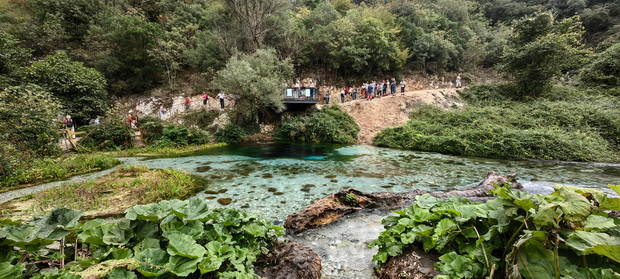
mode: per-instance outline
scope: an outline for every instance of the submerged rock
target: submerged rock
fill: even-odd
[[[232,201],[232,199],[230,198],[221,198],[217,200],[218,203],[222,205],[227,205],[231,203]]]
[[[270,255],[266,256],[255,264],[255,271],[261,278],[280,279],[316,279],[321,278],[321,271],[322,267],[320,258],[314,251],[298,242],[288,242],[284,243],[280,242],[275,244],[271,251]]]

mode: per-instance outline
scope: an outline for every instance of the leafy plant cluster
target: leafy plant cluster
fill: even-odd
[[[325,106],[321,108],[299,116],[294,116],[283,119],[276,128],[274,135],[281,140],[301,141],[308,142],[339,143],[356,143],[360,129],[354,118],[344,111],[338,106]]]
[[[259,255],[266,254],[283,229],[272,225],[253,214],[233,209],[209,209],[203,200],[195,198],[186,201],[174,200],[136,206],[127,210],[125,217],[117,222],[105,222],[99,219],[78,223],[81,211],[69,209],[57,209],[48,216],[36,218],[24,224],[7,220],[0,221],[0,278],[19,278],[23,276],[34,278],[109,278],[180,277],[213,276],[219,278],[254,278],[253,263]],[[59,252],[47,246],[59,240],[62,247],[67,243],[75,243],[72,250],[69,246]],[[52,269],[42,270],[40,266],[63,264]]]
[[[403,210],[395,211],[399,216],[390,216],[382,221],[386,229],[369,247],[379,247],[379,251],[372,259],[382,265],[390,258],[400,255],[410,245],[419,245],[425,250],[442,254],[436,266],[444,274],[435,278],[618,278],[620,272],[620,218],[609,217],[605,210],[620,210],[620,198],[610,198],[603,191],[558,185],[552,195],[530,194],[499,187],[492,191],[497,198],[483,203],[475,203],[461,197],[452,197],[446,200],[439,200],[427,194],[417,197],[413,205]],[[609,185],[613,190],[620,194],[620,185]]]
[[[220,143],[229,143],[227,144],[237,143],[243,141],[246,135],[243,129],[235,124],[229,124],[217,130],[214,134],[216,141]]]
[[[39,183],[49,181],[61,180],[75,175],[97,170],[102,170],[110,168],[121,163],[115,158],[107,155],[97,154],[79,154],[74,156],[51,158],[36,159],[28,162],[20,162],[11,174],[0,175],[0,188],[8,187],[23,184]]]
[[[565,100],[541,100],[534,102],[514,102],[493,91],[502,88],[485,86],[466,93],[471,95],[468,99],[475,98],[472,104],[460,110],[444,110],[432,107],[421,107],[411,114],[411,120],[404,126],[384,130],[375,137],[375,144],[385,146],[417,150],[466,155],[513,158],[579,161],[606,161],[611,162],[619,160],[617,149],[620,141],[620,120],[615,115],[620,107],[619,103],[612,98],[591,96],[580,93],[573,97],[565,97],[574,93],[567,91],[558,92],[558,95],[564,95]]]

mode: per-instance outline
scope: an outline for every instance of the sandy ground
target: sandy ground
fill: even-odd
[[[402,95],[398,93],[394,96],[387,96],[374,99],[370,101],[364,100],[358,100],[340,103],[343,109],[355,118],[357,123],[360,127],[358,143],[365,144],[372,144],[374,136],[383,129],[393,127],[401,126],[408,121],[410,112],[416,107],[426,104],[434,104],[442,107],[449,108],[456,106],[462,107],[464,105],[458,101],[458,93],[456,89],[444,88],[446,89],[436,89],[409,91]],[[331,100],[335,100],[340,101],[340,96],[332,96]]]

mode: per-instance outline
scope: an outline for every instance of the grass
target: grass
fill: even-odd
[[[62,180],[77,175],[95,171],[108,169],[121,163],[114,157],[103,154],[79,154],[74,156],[66,156],[54,158],[35,159],[29,162],[22,162],[16,171],[8,175],[0,176],[0,191],[4,191],[12,189],[27,186],[48,182]]]
[[[54,188],[31,195],[29,199],[14,200],[3,205],[3,213],[18,214],[24,213],[33,214],[39,214],[58,208],[68,208],[84,210],[84,216],[91,217],[102,217],[122,214],[126,209],[135,205],[152,203],[172,199],[186,199],[205,187],[204,181],[186,173],[174,170],[151,170],[144,166],[130,166],[123,167],[104,177],[79,183],[74,183]]]
[[[149,146],[109,152],[104,153],[110,156],[120,157],[143,156],[149,157],[152,156],[159,156],[163,155],[167,156],[172,155],[177,155],[196,151],[209,148],[220,147],[227,144],[221,143],[214,144],[190,145],[178,147],[173,147],[165,146],[167,147]]]
[[[469,105],[462,109],[446,110],[430,106],[420,107],[411,114],[411,120],[404,126],[384,130],[375,137],[375,144],[381,146],[464,155],[508,158],[598,162],[620,162],[619,150],[620,136],[620,120],[617,116],[620,109],[620,100],[603,92],[581,91],[575,88],[557,87],[544,94],[544,98],[522,102],[513,101],[501,94],[502,86],[494,86],[485,85],[463,93]]]

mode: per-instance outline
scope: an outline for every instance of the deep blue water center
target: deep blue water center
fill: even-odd
[[[196,196],[206,199],[212,207],[243,208],[257,212],[269,220],[281,221],[289,214],[308,205],[314,200],[344,188],[352,187],[367,192],[393,191],[403,192],[415,189],[434,190],[461,189],[476,186],[491,169],[503,175],[516,172],[527,192],[550,193],[554,184],[562,184],[596,188],[612,193],[606,186],[610,184],[620,184],[620,165],[525,161],[455,156],[424,152],[419,152],[363,145],[304,144],[279,143],[243,144],[208,149],[181,156],[165,158],[152,158],[128,163],[146,165],[152,168],[172,168],[181,170],[203,177],[209,185]]]

